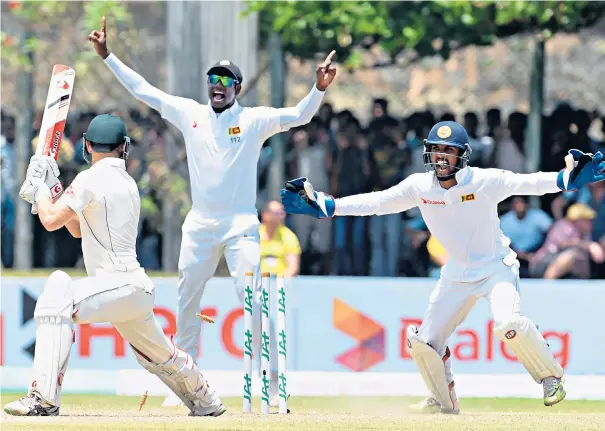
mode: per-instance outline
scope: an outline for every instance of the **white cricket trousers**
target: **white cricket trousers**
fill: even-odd
[[[475,282],[458,282],[441,278],[430,296],[428,308],[418,334],[421,339],[431,345],[441,356],[445,356],[448,339],[457,327],[463,322],[479,299],[483,298],[488,299],[495,327],[510,321],[514,316],[520,314],[520,304],[518,263],[508,266],[502,263],[501,267],[488,278]],[[449,383],[454,380],[450,365],[450,361],[446,361],[446,371]]]
[[[260,238],[259,231],[260,223],[256,214],[247,214],[221,219],[204,218],[192,210],[187,216],[182,229],[182,240],[179,261],[178,302],[177,315],[177,332],[174,340],[177,347],[187,352],[192,358],[197,359],[201,330],[201,321],[196,315],[200,310],[201,299],[207,282],[213,276],[222,255],[224,255],[231,275],[234,280],[238,297],[243,304],[245,284],[245,273],[252,270],[255,274],[253,312],[256,316],[260,316],[259,290],[260,280]],[[260,319],[254,319],[253,338],[253,345],[256,349],[260,344]],[[272,363],[277,363],[276,349],[271,349]]]
[[[72,282],[72,287],[74,294],[74,322],[80,324],[110,322],[125,340],[156,363],[161,364],[169,360],[174,353],[174,346],[164,333],[153,312],[155,292],[151,281],[141,269],[140,282],[136,281],[129,285],[125,276],[120,274],[103,275],[85,278]],[[149,286],[146,290],[145,285]]]

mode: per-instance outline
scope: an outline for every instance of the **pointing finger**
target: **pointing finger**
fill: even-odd
[[[332,50],[323,63],[323,67],[326,67],[330,65],[332,61],[333,56],[337,53],[336,52],[335,50]]]
[[[106,20],[105,16],[102,17],[102,21],[101,32],[104,33],[105,33],[106,29]]]

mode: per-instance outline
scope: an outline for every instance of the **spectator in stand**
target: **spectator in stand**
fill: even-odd
[[[322,124],[329,129],[330,129],[332,125],[332,121],[334,118],[334,114],[332,105],[328,102],[324,102],[319,109],[318,114],[319,119],[320,119]]]
[[[534,278],[557,279],[570,277],[584,279],[591,278],[591,262],[601,266],[605,260],[605,251],[601,245],[591,239],[593,221],[596,216],[596,212],[586,205],[581,203],[577,203],[570,206],[567,212],[566,218],[555,222],[548,234],[544,244],[535,254],[530,263],[530,273]]]
[[[596,215],[595,219],[593,223],[592,239],[600,243],[605,248],[605,182],[591,183],[589,189],[591,193],[591,208],[595,211]]]
[[[595,203],[593,207],[596,213],[596,216],[593,222],[592,240],[599,243],[605,251],[605,182],[593,183],[591,189],[592,191],[593,199]],[[594,276],[597,278],[605,278],[605,265],[597,265]]]
[[[396,185],[402,181],[409,165],[409,152],[406,142],[400,132],[398,122],[391,118],[386,118],[382,121],[374,121],[370,126],[370,153],[372,164],[372,176],[370,182],[371,191],[383,190]],[[397,276],[398,274],[400,244],[402,240],[401,213],[370,217],[371,268],[369,273],[373,276]]]
[[[441,116],[439,120],[440,122],[445,121],[456,121],[456,118],[454,114],[450,112],[446,112]]]
[[[508,131],[503,139],[496,141],[492,157],[491,167],[495,167],[499,169],[509,170],[515,173],[524,173],[527,171],[524,148],[525,133],[527,122],[527,116],[520,112],[514,112],[509,116],[508,123]]]
[[[523,278],[529,276],[529,262],[532,258],[534,253],[543,244],[545,237],[553,222],[550,216],[540,209],[536,208],[528,208],[527,196],[514,196],[511,202],[511,210],[499,218],[502,231],[511,241],[511,248],[517,253],[517,257],[521,265],[520,274]]]
[[[373,100],[372,106],[371,117],[372,118],[368,126],[368,130],[381,130],[383,122],[390,122],[397,121],[389,115],[388,108],[388,101],[383,98],[377,98]]]
[[[601,127],[601,131],[603,139],[597,146],[597,149],[603,153],[605,153],[605,116],[602,116],[600,119]]]
[[[15,118],[2,114],[0,144],[0,168],[1,202],[0,206],[1,214],[1,231],[0,254],[3,267],[11,268],[13,266],[14,252],[15,206],[15,200],[16,196],[15,183],[18,179],[16,177],[16,157],[14,141],[15,139]]]
[[[297,130],[293,137],[295,149],[295,156],[290,171],[295,172],[295,176],[311,178],[317,178],[317,182],[327,191],[330,186],[329,172],[331,168],[330,139],[328,129],[321,125],[316,132],[317,142],[310,142],[309,135],[303,127]],[[307,269],[320,268],[312,274],[320,273],[327,274],[328,268],[326,264],[329,260],[329,253],[331,249],[331,220],[321,220],[309,217],[294,217],[292,221],[292,226],[301,243],[305,274]]]
[[[592,121],[590,114],[585,110],[579,109],[575,111],[574,120],[574,124],[573,126],[575,130],[574,143],[573,147],[588,153],[596,153],[598,150],[598,141],[589,135],[589,131]]]
[[[269,201],[265,207],[261,216],[262,222],[259,228],[261,255],[261,271],[276,274],[282,274],[287,278],[295,277],[299,273],[301,248],[298,239],[294,233],[283,224],[286,216],[284,209],[281,203],[276,201]]]
[[[469,137],[469,141],[472,151],[469,162],[470,166],[484,168],[488,167],[488,158],[491,147],[486,141],[479,139],[479,120],[477,114],[473,112],[468,112],[464,114],[464,125]]]
[[[369,191],[369,181],[371,173],[371,167],[367,140],[360,127],[357,119],[352,119],[345,129],[338,132],[336,138],[338,149],[334,160],[331,184],[331,189],[335,195],[345,196]],[[366,238],[367,230],[365,217],[340,217],[333,220],[334,231],[334,272],[338,275],[366,275]]]

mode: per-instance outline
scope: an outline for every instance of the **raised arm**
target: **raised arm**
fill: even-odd
[[[118,80],[134,97],[143,102],[152,108],[160,112],[162,111],[162,104],[170,103],[170,98],[174,97],[154,87],[150,84],[140,75],[126,65],[111,52],[104,59],[104,63],[108,66]]]
[[[333,49],[320,66],[319,64],[316,70],[316,83],[308,95],[304,98],[294,107],[278,109],[279,120],[281,131],[286,131],[291,128],[300,126],[309,123],[319,108],[326,90],[333,80],[336,74],[336,69],[332,64],[332,59],[336,53]]]
[[[292,128],[308,124],[318,110],[324,97],[324,90],[319,90],[316,84],[311,90],[296,106],[276,109],[275,115],[278,117],[280,131],[286,131]]]
[[[167,119],[176,126],[180,127],[181,111],[183,110],[182,106],[187,103],[188,99],[170,95],[154,87],[150,84],[141,76],[118,59],[114,54],[110,52],[107,46],[106,29],[106,19],[103,17],[100,31],[95,30],[90,33],[88,37],[89,41],[93,43],[95,50],[123,86],[136,98],[161,113],[162,117]]]
[[[316,68],[316,83],[308,94],[294,107],[276,108],[269,108],[265,107],[257,108],[263,129],[262,135],[266,139],[280,132],[286,131],[292,128],[308,124],[318,110],[320,106],[327,88],[332,82],[336,74],[336,69],[332,64],[332,59],[336,51],[332,51],[320,65]]]

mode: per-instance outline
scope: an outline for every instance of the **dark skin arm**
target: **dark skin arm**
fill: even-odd
[[[88,40],[93,43],[96,53],[104,59],[105,59],[109,56],[110,52],[107,47],[106,32],[106,19],[103,15],[102,20],[101,29],[100,31],[94,30],[88,35]]]

